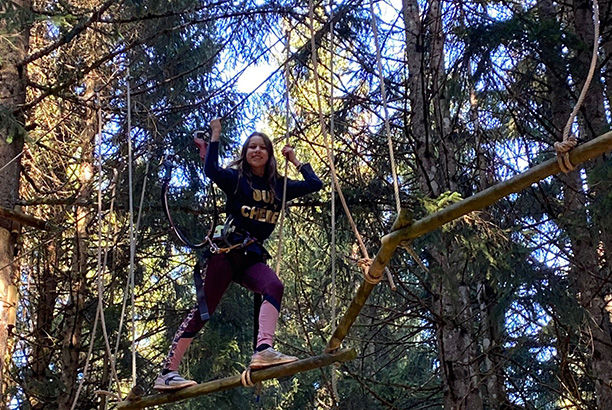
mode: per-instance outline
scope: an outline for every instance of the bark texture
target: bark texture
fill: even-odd
[[[610,318],[607,305],[610,293],[609,268],[604,248],[609,234],[596,209],[599,198],[606,195],[610,184],[606,180],[586,185],[580,170],[558,175],[563,191],[563,201],[560,210],[550,205],[557,223],[569,237],[571,249],[570,267],[575,286],[574,291],[584,309],[585,316],[581,328],[573,331],[582,334],[581,339],[586,342],[588,351],[592,351],[592,355],[587,355],[588,377],[595,381],[597,408],[605,408],[605,404],[612,402],[612,390],[609,385],[612,378],[612,341],[610,337]],[[591,61],[594,30],[592,9],[590,1],[578,0],[573,2],[573,8],[569,17],[576,36],[584,46],[574,52],[567,72],[560,45],[542,38],[540,46],[543,52],[552,118],[553,141],[562,141],[562,134],[572,108],[568,102],[575,102],[584,85]],[[578,118],[579,137],[582,141],[591,139],[607,131],[608,127],[605,117],[604,92],[598,67]],[[541,0],[538,4],[538,11],[546,24],[560,28],[558,20],[558,11],[551,0]],[[573,373],[561,370],[560,379],[565,391],[572,395],[577,402],[584,402]],[[567,334],[558,339],[559,357],[568,358],[575,347],[567,342],[571,336]],[[587,175],[600,166],[604,160],[600,158],[585,167]],[[569,75],[576,81],[576,88],[569,89]],[[588,206],[593,206],[593,212],[589,216]],[[568,361],[561,358],[562,365]]]
[[[17,18],[16,21],[0,21],[0,56],[0,115],[0,181],[0,207],[13,210],[19,195],[19,184],[21,169],[20,161],[18,155],[22,152],[24,137],[24,114],[21,110],[26,98],[26,76],[25,67],[21,65],[28,51],[29,37],[27,26]],[[12,222],[1,218],[0,223],[0,300],[6,301],[8,288],[13,282],[18,270],[14,263],[14,258],[16,242],[16,235],[11,233]],[[0,386],[2,397],[4,397],[5,385],[8,338],[7,319],[7,312],[4,304],[0,304]],[[18,8],[27,9],[31,6],[29,0],[15,0],[15,4]]]
[[[611,182],[604,181],[585,192],[583,180],[579,172],[575,171],[562,177],[564,183],[565,203],[564,215],[573,250],[572,273],[576,276],[578,297],[586,313],[584,339],[588,341],[588,348],[592,353],[591,362],[586,364],[590,367],[591,376],[595,383],[597,408],[606,408],[612,401],[612,344],[609,308],[611,291],[609,254],[605,254],[605,248],[609,248],[609,227],[592,223],[588,210],[592,197],[595,204],[606,194]],[[578,37],[585,46],[576,53],[575,63],[571,65],[573,76],[578,79],[577,84],[582,88],[591,62],[594,31],[592,6],[589,0],[575,0],[573,6],[574,28]],[[609,128],[605,117],[604,96],[599,67],[597,67],[584,104],[581,138],[590,140]],[[596,163],[586,169],[591,174]]]
[[[418,2],[413,0],[403,0],[403,16],[405,21],[406,49],[409,74],[407,86],[410,104],[410,125],[407,133],[413,141],[420,190],[425,197],[436,198],[446,191],[457,191],[456,174],[456,148],[451,137],[451,124],[449,104],[445,91],[446,75],[444,64],[445,35],[443,31],[442,1],[428,2],[429,7],[423,18]],[[439,357],[444,387],[444,408],[449,409],[483,409],[483,402],[480,392],[478,362],[474,326],[470,285],[461,281],[463,257],[461,250],[457,243],[443,234],[443,243],[428,245],[427,250],[432,257],[432,289],[433,293],[431,309],[435,319]]]
[[[77,205],[74,210],[75,221],[74,226],[75,235],[73,244],[72,265],[69,282],[69,302],[65,309],[65,324],[62,355],[62,363],[64,368],[61,375],[63,384],[67,389],[67,394],[61,396],[59,400],[59,410],[70,410],[77,390],[72,387],[78,385],[78,374],[84,362],[83,351],[83,328],[85,320],[85,303],[89,286],[87,279],[89,268],[88,262],[92,259],[89,254],[89,229],[94,216],[89,207]],[[86,203],[91,198],[93,190],[93,178],[94,174],[93,155],[95,147],[96,123],[96,114],[90,109],[83,107],[83,126],[80,136],[80,148],[81,156],[77,175],[79,188],[77,196],[77,203]],[[86,83],[85,100],[91,100],[95,87],[94,83],[90,78]]]

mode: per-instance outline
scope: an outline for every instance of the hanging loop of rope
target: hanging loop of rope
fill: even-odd
[[[162,161],[164,169],[164,175],[162,182],[161,199],[165,214],[172,229],[181,242],[186,246],[192,249],[202,249],[215,246],[211,240],[211,236],[217,224],[218,215],[216,207],[216,201],[214,188],[211,183],[210,189],[211,195],[211,199],[213,206],[213,216],[210,228],[202,242],[198,243],[194,243],[190,240],[175,223],[173,219],[169,208],[167,194],[169,189],[169,185],[172,177],[172,171],[174,164],[174,159],[178,157],[179,153],[186,149],[187,145],[174,154],[166,156]],[[205,141],[205,147],[207,147],[210,140],[211,132],[210,127],[205,130],[196,130],[193,134],[194,139],[199,138]]]
[[[172,174],[173,162],[173,157],[169,155],[163,162],[165,174],[163,178],[162,184],[161,199],[165,213],[171,228],[182,243],[186,246],[192,249],[203,249],[212,245],[210,238],[210,234],[216,224],[216,214],[213,219],[212,226],[205,238],[201,243],[193,243],[181,230],[174,222],[169,208],[167,195]],[[213,196],[213,203],[214,201],[214,194]]]
[[[594,28],[592,57],[588,74],[577,102],[567,122],[563,132],[563,140],[560,142],[555,142],[554,146],[557,153],[557,161],[562,172],[567,173],[575,169],[575,166],[570,162],[569,153],[577,144],[577,138],[572,134],[570,135],[573,123],[576,116],[585,99],[597,65],[597,59],[599,44],[600,26],[598,0],[593,0],[593,20]]]

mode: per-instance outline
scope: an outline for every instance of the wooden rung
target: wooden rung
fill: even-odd
[[[0,218],[3,218],[20,223],[20,224],[30,226],[40,230],[49,230],[53,228],[48,222],[38,218],[23,213],[23,212],[16,210],[11,210],[1,207],[0,208]]]
[[[220,379],[207,382],[179,390],[169,393],[163,393],[146,396],[134,401],[125,400],[118,403],[116,409],[140,409],[156,405],[164,404],[183,400],[211,393],[238,387],[242,385],[240,375]],[[345,362],[355,359],[357,355],[355,349],[341,349],[336,352],[317,356],[282,365],[276,366],[254,371],[251,374],[251,379],[253,383],[275,378],[285,377],[306,371],[323,367],[328,366],[336,362]]]

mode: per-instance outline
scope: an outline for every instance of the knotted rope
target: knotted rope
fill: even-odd
[[[365,257],[358,260],[357,263],[358,266],[363,269],[364,273],[364,279],[368,284],[376,285],[382,280],[383,276],[381,275],[377,277],[370,275],[370,269],[369,269],[373,262],[373,258]]]
[[[241,374],[241,382],[244,387],[254,387],[256,383],[253,382],[251,378],[251,369],[249,366],[248,368],[244,370]]]
[[[597,54],[599,46],[599,41],[600,29],[598,0],[593,0],[593,7],[594,32],[593,37],[593,48],[592,57],[588,74],[584,85],[578,100],[567,122],[563,132],[563,140],[560,142],[555,142],[554,147],[557,153],[557,161],[562,172],[567,173],[575,169],[575,166],[570,162],[569,153],[577,144],[577,140],[575,136],[570,134],[572,125],[577,114],[584,101],[591,82],[593,78],[597,62]]]

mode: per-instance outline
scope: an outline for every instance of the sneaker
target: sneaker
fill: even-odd
[[[272,366],[293,362],[298,360],[298,358],[294,356],[289,356],[281,353],[275,350],[271,347],[269,347],[262,351],[255,353],[252,357],[250,365],[250,369],[259,369]]]
[[[158,391],[169,391],[176,390],[195,385],[198,383],[192,380],[187,380],[182,377],[177,371],[172,371],[164,375],[160,375],[156,380],[153,388]]]

